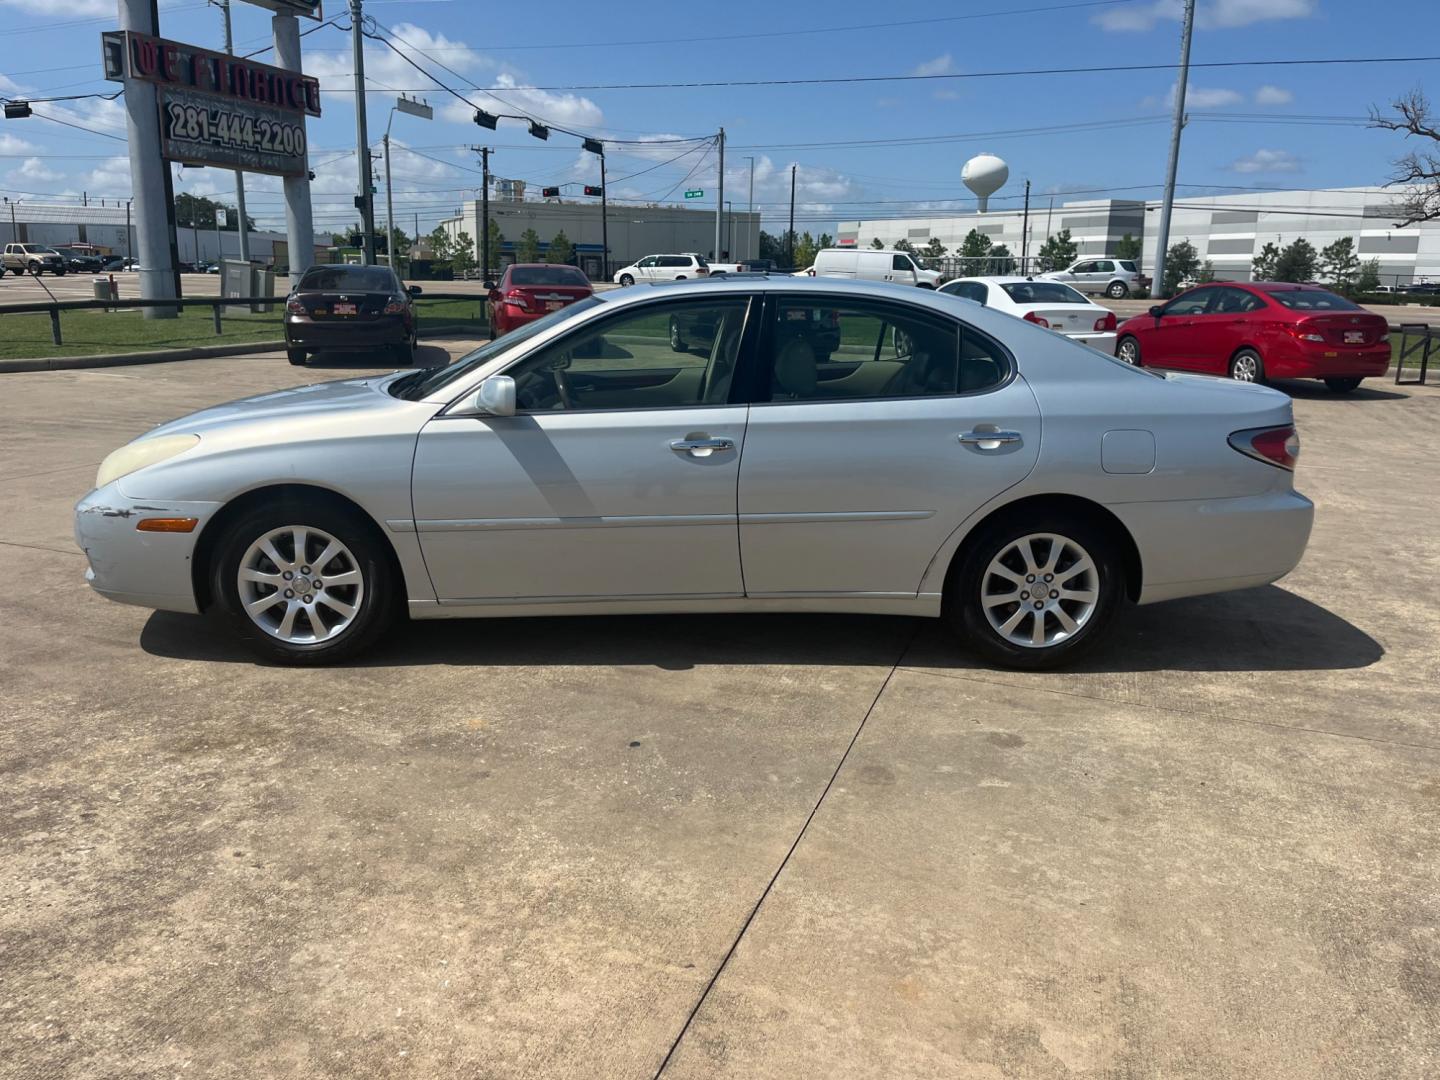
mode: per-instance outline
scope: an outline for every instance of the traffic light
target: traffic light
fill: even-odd
[[[601,186],[585,185],[583,189],[585,196],[601,196],[603,193],[603,189]]]
[[[9,101],[4,104],[4,115],[6,119],[13,119],[26,118],[32,115],[31,107],[28,101],[19,100],[21,101]]]
[[[497,127],[498,118],[477,108],[474,114],[474,123],[479,126],[493,130]]]
[[[560,189],[558,186],[542,187],[542,196],[547,198],[560,196]]]

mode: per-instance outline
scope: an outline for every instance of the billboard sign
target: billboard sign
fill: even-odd
[[[281,14],[301,15],[318,20],[322,18],[322,0],[246,0],[250,3]]]

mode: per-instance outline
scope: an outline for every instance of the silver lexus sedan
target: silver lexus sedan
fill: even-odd
[[[944,617],[989,662],[1023,668],[1054,667],[1095,643],[1123,606],[1270,583],[1297,565],[1311,530],[1313,505],[1292,488],[1298,444],[1288,397],[1255,384],[1136,369],[1041,328],[959,298],[889,284],[759,277],[646,286],[590,297],[533,322],[448,366],[288,389],[214,407],[163,425],[109,455],[74,518],[92,587],[113,600],[177,612],[214,612],[268,659],[307,665],[342,659],[370,645],[403,610],[411,618],[665,612],[860,612]]]

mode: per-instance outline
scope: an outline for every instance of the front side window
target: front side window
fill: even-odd
[[[1213,288],[1206,288],[1192,291],[1181,296],[1170,302],[1163,310],[1163,314],[1169,316],[1191,316],[1204,314],[1217,290]]]
[[[775,303],[767,340],[770,402],[815,401],[940,396],[974,392],[1001,383],[1009,367],[998,344],[953,320],[906,306],[795,298]]]
[[[657,257],[651,256],[643,259],[639,262],[638,267],[643,268],[649,268],[657,265]]]
[[[892,263],[892,269],[900,271],[913,271],[914,265],[907,255],[902,253],[898,253],[893,256]]]
[[[610,318],[591,323],[548,344],[506,370],[516,381],[518,407],[527,412],[679,407],[726,403],[737,363],[749,300],[743,297],[633,306]]]

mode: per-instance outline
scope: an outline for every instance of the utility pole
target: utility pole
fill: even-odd
[[[385,168],[386,196],[386,217],[387,231],[386,260],[390,268],[394,271],[394,258],[395,236],[393,210],[393,191],[390,154],[390,141],[389,128],[387,123],[387,129],[383,139],[383,153]]]
[[[605,156],[602,143],[600,155],[600,169],[602,209],[602,277],[605,282],[610,282],[608,235],[608,197],[606,179],[606,165]]]
[[[796,165],[792,164],[791,173],[790,198],[789,225],[786,236],[787,258],[787,264],[793,270],[794,244],[794,214],[796,179]]]
[[[748,216],[747,223],[753,223],[753,216],[754,206],[753,202],[754,182],[754,156],[748,156],[750,170],[749,183],[749,195],[747,211]],[[751,258],[758,258],[758,237],[757,239],[757,246],[751,253]],[[748,230],[747,228],[747,245],[748,243]]]
[[[719,261],[722,253],[724,198],[724,179],[725,165],[724,161],[725,143],[725,132],[721,126],[718,136],[718,157],[719,163],[714,252],[714,258]]]
[[[1185,0],[1181,34],[1181,55],[1176,85],[1173,123],[1166,182],[1163,194],[1152,285],[1152,297],[1165,298],[1167,291],[1165,287],[1165,269],[1182,131],[1185,121],[1185,107],[1195,6],[1195,0]]]
[[[489,199],[488,194],[490,181],[489,168],[489,156],[491,151],[490,147],[481,147],[482,165],[482,186],[481,193],[482,215],[482,224],[480,241],[482,254],[481,277],[482,282],[489,280],[491,256],[489,226]]]
[[[246,263],[250,262],[250,253],[249,240],[246,227],[247,223],[244,178],[243,170],[235,170],[237,208],[239,217],[238,229],[239,243],[239,260]],[[227,54],[233,55],[233,48],[230,0],[210,0],[222,10],[224,33],[224,47]]]
[[[354,75],[359,192],[355,205],[360,211],[363,240],[363,265],[374,265],[375,259],[374,218],[370,156],[368,148],[368,139],[364,77],[362,0],[349,0],[352,41],[352,59]]]
[[[1021,245],[1022,249],[1021,260],[1021,274],[1026,273],[1026,262],[1028,254],[1028,243],[1029,237],[1028,228],[1029,202],[1031,183],[1027,178],[1025,185],[1024,207],[1022,221],[1022,232]]]

